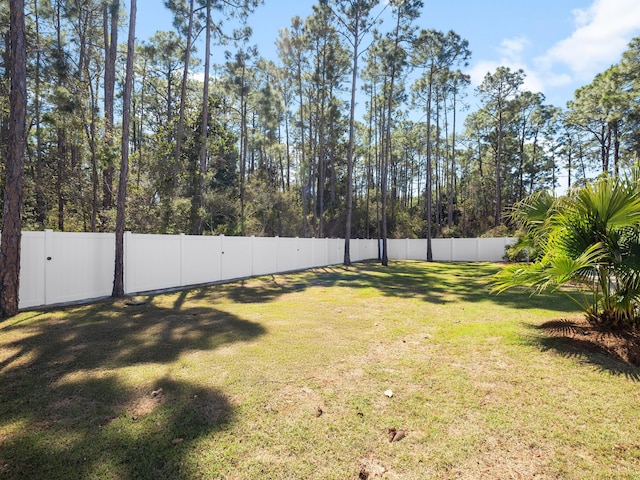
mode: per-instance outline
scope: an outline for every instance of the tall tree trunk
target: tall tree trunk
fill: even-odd
[[[365,199],[365,210],[364,214],[365,220],[364,226],[365,230],[365,239],[371,239],[369,216],[370,216],[370,199],[371,181],[373,174],[372,161],[372,157],[373,127],[373,122],[374,114],[370,115],[369,114],[368,136],[367,162],[366,166]],[[373,100],[372,102],[373,95],[370,96],[370,103],[373,107]]]
[[[57,227],[59,231],[64,231],[64,217],[65,199],[64,186],[67,179],[65,166],[66,160],[66,137],[64,128],[58,126],[57,131],[57,173],[55,185],[57,197]]]
[[[429,262],[433,261],[432,244],[432,218],[433,212],[432,183],[432,150],[431,127],[431,113],[434,67],[432,66],[430,71],[427,104],[426,120],[427,122],[427,134],[426,169],[425,202],[426,202],[427,242],[427,250],[426,257]]]
[[[395,32],[394,46],[391,71],[389,83],[387,106],[387,114],[385,134],[385,147],[382,162],[381,196],[382,196],[381,212],[382,256],[381,262],[383,266],[388,266],[388,252],[387,211],[387,192],[388,170],[391,159],[391,139],[393,104],[394,87],[398,66],[396,57],[399,53],[400,33],[401,16],[398,11]]]
[[[321,88],[320,102],[320,110],[318,113],[319,120],[318,133],[318,156],[317,154],[318,182],[317,194],[318,202],[317,206],[318,222],[318,235],[321,239],[324,235],[324,219],[325,199],[324,199],[326,175],[326,151],[327,145],[325,141],[326,135],[326,109],[327,95],[326,88]],[[325,42],[323,46],[322,57],[322,86],[326,85],[326,64],[327,66],[326,53],[327,46]]]
[[[441,177],[440,173],[441,165],[440,130],[440,113],[439,90],[436,84],[435,99],[436,106],[435,119],[435,153],[434,158],[435,186],[435,224],[439,228],[441,224]]]
[[[90,219],[90,231],[95,232],[97,227],[98,199],[99,184],[98,171],[98,164],[96,146],[96,123],[97,101],[93,85],[89,76],[87,67],[87,71],[86,76],[89,90],[90,100],[90,120],[87,122],[83,120],[85,124],[85,132],[89,145],[91,161],[92,197]]]
[[[525,197],[524,188],[524,177],[525,155],[526,129],[526,115],[523,115],[523,123],[520,136],[519,143],[519,156],[518,179],[518,193],[517,200],[520,201]]]
[[[300,157],[300,163],[303,169],[304,168],[306,151],[305,138],[303,98],[302,75],[301,68],[302,70],[301,61],[302,63],[301,55],[298,49],[298,58],[296,75],[297,79],[299,97],[300,135],[301,140]],[[308,214],[307,203],[307,199],[305,196],[305,189],[303,185],[302,201],[303,199],[303,219],[304,237],[308,237],[308,223],[307,218]],[[306,188],[309,194],[311,193],[310,188]],[[311,180],[309,180],[309,187],[311,184]]]
[[[189,13],[184,63],[181,87],[179,111],[179,117],[175,140],[175,147],[173,164],[169,170],[169,178],[166,179],[166,187],[163,210],[162,230],[166,232],[169,228],[172,215],[172,210],[173,194],[177,186],[177,178],[181,161],[182,145],[184,138],[186,99],[191,47],[193,32],[194,0],[190,0],[189,5]]]
[[[34,177],[36,194],[36,222],[41,230],[46,229],[46,208],[43,173],[44,163],[42,143],[41,108],[41,59],[42,55],[41,48],[40,26],[39,17],[38,2],[35,0],[33,5],[35,34],[36,54],[35,70],[34,75],[35,79],[34,98],[35,121],[36,135],[36,164]]]
[[[619,126],[618,121],[614,121],[612,127],[613,132],[614,154],[614,174],[617,179],[619,176],[619,169],[620,147],[620,139]]]
[[[382,159],[381,178],[381,226],[382,248],[382,255],[381,262],[383,266],[388,266],[388,241],[387,208],[389,166],[391,157],[391,128],[393,108],[393,90],[396,72],[395,64],[393,65],[389,83],[385,129],[384,134],[384,151]],[[397,41],[396,43],[396,53],[397,51]]]
[[[456,100],[456,88],[455,84],[453,89],[452,122],[452,135],[451,158],[450,195],[448,209],[448,227],[452,229],[453,223],[453,210],[454,200],[457,196],[456,155],[456,111],[457,107]]]
[[[1,35],[2,44],[0,48],[0,57],[6,68],[3,69],[1,81],[6,85],[10,85],[11,69],[7,67],[11,65],[11,60],[10,33],[9,29],[4,29],[0,35]],[[7,154],[9,131],[9,116],[8,112],[2,111],[0,114],[0,152],[1,158],[5,158]]]
[[[113,206],[113,178],[115,169],[113,161],[114,139],[114,106],[116,75],[117,43],[118,37],[119,0],[113,0],[111,3],[105,2],[103,17],[104,39],[105,57],[104,90],[105,140],[107,147],[107,162],[103,172],[103,206],[106,210]]]
[[[9,134],[9,140],[6,165],[2,227],[0,242],[0,318],[10,317],[18,313],[20,273],[23,182],[23,170],[26,142],[26,118],[27,100],[26,77],[26,54],[24,0],[10,0],[11,76]]]
[[[57,142],[57,156],[56,161],[57,165],[57,174],[55,186],[57,197],[57,229],[64,232],[64,208],[65,204],[64,193],[64,183],[66,179],[65,165],[66,161],[66,134],[63,121],[64,113],[58,112],[57,126],[56,130]],[[59,64],[56,66],[57,86],[60,87],[64,86],[64,79],[66,75],[65,65],[63,63],[64,54],[62,43],[62,30],[61,21],[62,17],[60,0],[56,4],[55,18],[56,28],[56,53]]]
[[[346,215],[345,236],[344,259],[344,265],[348,266],[351,265],[350,246],[352,216],[353,204],[353,163],[355,136],[355,103],[357,83],[358,65],[358,61],[359,31],[357,30],[360,20],[357,14],[354,22],[356,26],[356,30],[354,35],[352,67],[353,65],[351,92],[350,117],[349,130],[349,141],[347,157],[347,194]]]
[[[245,234],[245,201],[246,179],[246,173],[248,141],[247,108],[248,110],[247,102],[244,93],[244,88],[242,88],[243,93],[241,97],[241,135],[240,146],[241,150],[240,157],[240,234],[244,236]],[[244,81],[244,65],[243,67],[243,83]]]
[[[192,200],[191,223],[191,233],[195,235],[202,235],[202,220],[200,214],[200,210],[203,205],[204,190],[207,161],[207,151],[209,104],[210,47],[211,39],[211,1],[207,0],[206,6],[205,47],[205,63],[203,93],[203,101],[200,139],[199,162],[197,170],[196,168],[195,191]]]
[[[114,278],[112,296],[124,296],[124,247],[125,213],[128,173],[130,112],[133,78],[136,13],[137,9],[136,0],[131,0],[129,24],[129,29],[123,102],[122,137],[122,155],[118,191],[116,218],[115,265]]]
[[[147,74],[147,63],[145,58],[143,72],[141,80],[140,105],[138,132],[138,138],[137,153],[138,163],[136,173],[136,186],[140,187],[141,175],[144,165],[144,156],[145,152],[144,147],[144,129],[145,107],[145,90],[144,86],[146,82]]]
[[[496,155],[495,190],[495,198],[494,227],[500,226],[502,205],[502,200],[501,187],[502,189],[501,174],[502,149],[503,129],[503,114],[501,106],[499,110],[498,128],[497,151]]]
[[[286,165],[287,163],[286,172],[286,191],[288,192],[290,191],[291,171],[291,160],[290,143],[289,120],[289,115],[285,114],[284,120],[285,122],[285,134],[286,156]],[[288,105],[286,110],[288,112]]]
[[[572,161],[573,147],[573,143],[571,138],[568,139],[568,143],[569,149],[568,148],[567,169],[567,189],[570,190],[572,185]]]

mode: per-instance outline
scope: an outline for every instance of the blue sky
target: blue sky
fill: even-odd
[[[503,0],[482,1],[476,0],[461,0],[445,1],[425,0],[423,12],[417,23],[420,28],[456,31],[461,36],[469,41],[472,57],[467,73],[471,74],[473,84],[477,86],[486,73],[501,65],[524,69],[527,75],[525,88],[546,94],[548,103],[563,107],[572,97],[575,89],[590,82],[596,74],[617,63],[631,38],[640,35],[640,0],[537,0],[531,1]],[[293,16],[305,17],[309,15],[315,2],[308,0],[266,0],[250,18],[249,23],[255,31],[251,43],[258,45],[261,55],[271,59],[275,57],[275,41],[281,28],[288,27]],[[157,30],[171,30],[171,16],[161,0],[138,0],[137,38],[142,39],[150,37]],[[213,62],[222,61],[222,50],[214,50]]]

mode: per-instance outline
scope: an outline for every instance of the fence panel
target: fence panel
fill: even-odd
[[[356,242],[357,248],[357,256],[351,255],[351,260],[354,262],[377,259],[378,255],[377,246],[377,239],[356,239],[351,241]]]
[[[344,239],[327,239],[328,247],[328,265],[333,265],[341,263],[344,261]]]
[[[216,282],[221,280],[221,242],[220,237],[214,236],[181,235],[181,286]]]
[[[362,239],[350,239],[350,258],[351,262],[357,262],[363,260],[364,255],[367,250],[367,241]]]
[[[407,258],[407,246],[408,244],[407,239],[387,239],[387,255],[389,259],[406,260]]]
[[[126,231],[125,236],[125,292],[132,293],[178,287],[182,284],[181,273],[181,235],[132,234]]]
[[[277,270],[277,239],[272,237],[252,237],[253,247],[253,260],[252,275],[263,275],[275,273]]]
[[[454,239],[456,240],[452,245],[451,261],[477,261],[478,257],[477,249],[478,243],[476,238],[464,238],[460,239]]]
[[[20,271],[19,308],[27,308],[46,304],[45,288],[46,268],[46,259],[45,232],[22,232]]]
[[[504,260],[506,246],[514,243],[518,239],[506,237],[504,238],[478,238],[478,256],[481,261],[499,262]]]
[[[366,240],[366,242],[367,248],[366,253],[361,260],[367,260],[378,259],[379,255],[378,254],[378,240],[376,239],[368,239],[370,240]]]
[[[228,280],[240,278],[249,277],[253,275],[253,260],[252,237],[233,237],[221,236],[221,266],[222,280]]]
[[[45,254],[46,258],[45,277],[45,305],[78,301],[110,295],[112,291],[115,260],[115,235],[110,233],[82,233],[45,231]]]
[[[503,260],[505,247],[509,244],[513,243],[518,239],[512,238],[439,238],[432,240],[432,253],[434,261],[485,261],[494,262]],[[427,244],[427,239],[388,239],[388,255],[390,259],[402,260],[406,259],[413,260],[426,260]],[[374,255],[368,258],[375,258]]]
[[[423,239],[411,239],[413,240],[408,240],[406,250],[407,259],[414,260],[426,260],[427,256],[427,240]],[[432,249],[436,250],[435,249],[436,245],[432,242]]]
[[[360,259],[360,242],[356,239],[350,239],[350,261],[352,262],[356,262],[359,257]]]
[[[314,267],[313,257],[314,259],[313,250],[313,243],[312,239],[304,238],[297,238],[298,252],[298,269],[308,269]]]
[[[329,264],[329,248],[328,239],[322,238],[311,238],[312,248],[312,267],[318,267],[325,266]]]
[[[446,239],[432,239],[432,253],[434,261],[443,262],[453,261],[453,243],[459,239],[448,238]],[[424,248],[426,252],[426,240],[425,241]],[[426,260],[426,253],[424,257]]]
[[[351,262],[357,262],[363,260],[364,252],[366,252],[367,248],[366,240],[358,239],[350,239],[350,258]]]
[[[298,238],[283,238],[277,237],[277,272],[284,272],[296,270],[300,268],[298,259],[299,255],[298,242]]]

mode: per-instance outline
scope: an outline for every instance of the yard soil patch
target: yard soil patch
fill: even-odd
[[[544,332],[550,337],[561,340],[566,340],[566,347],[571,350],[586,350],[592,352],[603,353],[617,359],[636,366],[640,366],[640,330],[611,330],[591,324],[584,318],[552,320],[541,325]]]

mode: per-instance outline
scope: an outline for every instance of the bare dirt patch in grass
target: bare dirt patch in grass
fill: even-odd
[[[454,478],[474,480],[483,479],[489,480],[498,479],[532,479],[543,480],[555,478],[545,473],[548,461],[553,454],[535,445],[528,445],[514,438],[505,439],[489,436],[482,442],[479,452],[471,457],[469,461],[463,462],[449,472]]]
[[[138,396],[133,398],[121,407],[122,411],[135,420],[140,417],[147,415],[151,413],[164,403],[166,402],[167,398],[162,389],[160,389],[147,394]]]
[[[605,354],[614,358],[636,366],[640,366],[640,330],[610,330],[591,324],[585,318],[574,318],[549,321],[541,325],[541,329],[550,337],[561,340],[568,351],[583,351]]]

